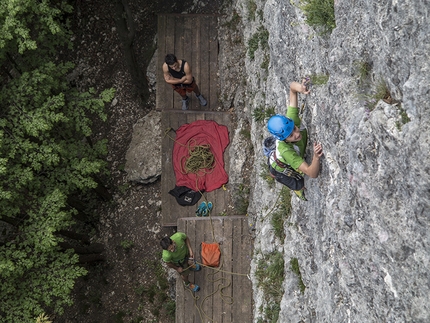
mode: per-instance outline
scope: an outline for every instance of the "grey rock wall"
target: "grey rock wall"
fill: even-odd
[[[243,59],[247,87],[230,101],[243,102],[243,109],[235,109],[240,119],[247,119],[251,125],[255,155],[253,185],[248,212],[256,230],[255,253],[252,272],[255,279],[255,268],[259,255],[276,250],[283,252],[286,266],[279,322],[430,322],[430,279],[429,275],[430,243],[429,223],[430,177],[429,66],[430,3],[425,0],[335,1],[336,27],[330,35],[320,36],[305,23],[302,11],[287,0],[255,1],[258,14],[249,19],[249,0],[238,0],[231,5],[241,18],[244,46],[262,25],[269,33],[268,47],[258,49],[253,60],[247,55]],[[285,227],[285,241],[275,239],[267,212],[275,202],[281,186],[271,188],[259,175],[264,158],[261,153],[261,141],[267,134],[262,124],[255,121],[251,113],[261,106],[275,106],[278,113],[284,113],[288,84],[304,75],[329,75],[327,83],[313,87],[303,116],[310,134],[310,144],[320,140],[324,149],[321,175],[316,179],[306,179],[308,202],[302,202],[293,197],[293,212]],[[366,97],[381,83],[385,84],[394,100],[389,104],[381,100],[370,110]],[[290,258],[297,258],[306,290],[302,295],[297,288],[297,278],[288,267]],[[254,280],[254,320],[262,316],[263,295]],[[358,70],[365,64],[371,67],[369,75],[363,78]],[[261,67],[266,54],[271,58],[268,70]]]

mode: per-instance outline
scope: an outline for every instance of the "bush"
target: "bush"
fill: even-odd
[[[300,0],[299,8],[304,11],[306,18],[306,23],[311,26],[321,29],[321,34],[325,34],[329,33],[336,27],[334,9],[334,0]]]

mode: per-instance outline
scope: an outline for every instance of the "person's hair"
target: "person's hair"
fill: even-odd
[[[161,239],[160,244],[162,248],[162,249],[167,250],[170,245],[172,244],[172,240],[168,237],[165,237]]]
[[[177,62],[177,59],[175,55],[173,54],[167,54],[165,58],[165,63],[168,65],[172,65]]]

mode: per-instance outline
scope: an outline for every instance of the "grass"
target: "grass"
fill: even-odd
[[[360,83],[363,83],[369,76],[372,69],[372,64],[368,62],[364,61],[355,61],[354,64],[358,78]]]
[[[258,261],[255,275],[257,280],[257,286],[262,289],[266,299],[266,301],[272,300],[276,303],[280,303],[283,293],[282,284],[284,280],[284,263],[283,254],[276,251],[269,254],[265,255]]]
[[[242,128],[240,131],[240,135],[244,137],[245,139],[250,140],[251,138],[251,133],[249,128]]]
[[[290,261],[290,267],[293,272],[297,275],[298,279],[298,287],[303,295],[306,288],[306,287],[303,282],[299,266],[298,259],[296,258],[292,258]]]
[[[312,85],[323,85],[327,83],[329,79],[329,75],[323,74],[314,74],[310,76],[310,78]]]
[[[401,130],[403,125],[411,121],[406,112],[399,104],[399,107],[398,107],[401,119],[401,121],[397,121],[396,124],[397,127],[400,132]]]
[[[121,247],[125,249],[124,250],[128,251],[129,250],[134,246],[134,243],[132,241],[128,240],[124,240],[120,242]]]
[[[305,16],[305,20],[308,25],[313,27],[318,30],[320,35],[331,33],[336,26],[335,16],[334,11],[334,0],[300,0],[299,8],[304,11]]]
[[[269,185],[269,186],[273,187],[274,183],[275,185],[275,180],[271,175],[269,171],[267,163],[262,163],[261,166],[262,170],[259,175],[260,177],[266,181]]]
[[[262,26],[260,26],[257,31],[248,41],[248,55],[251,60],[255,59],[255,53],[259,48],[263,50],[268,48],[268,46],[269,32]]]
[[[260,107],[253,110],[252,115],[255,121],[258,122],[264,122],[267,118],[268,120],[271,116],[275,115],[275,109],[276,108],[272,107],[263,108],[265,107]]]
[[[250,190],[248,186],[244,184],[240,184],[239,187],[237,194],[237,198],[236,207],[238,213],[239,211],[239,214],[247,214],[249,203],[249,194]]]
[[[248,0],[246,4],[247,9],[248,13],[248,20],[250,20],[254,21],[255,19],[255,14],[257,10],[257,5],[255,1],[253,0]]]
[[[267,53],[266,55],[265,53],[263,61],[260,65],[261,68],[267,71],[270,63],[270,57]]]
[[[237,12],[238,11],[234,10],[231,18],[229,21],[225,22],[224,26],[227,27],[232,30],[237,30],[238,26],[239,25],[241,21],[241,17],[240,16]]]
[[[387,103],[392,105],[396,101],[392,98],[387,86],[384,80],[380,79],[375,85],[374,89],[373,90],[370,94],[364,95],[365,101],[364,105],[367,109],[371,111],[374,110],[378,102],[378,101],[382,100]]]
[[[284,223],[286,219],[290,216],[291,212],[291,195],[290,190],[283,186],[280,195],[280,201],[278,207],[276,211],[272,213],[271,225],[273,226],[275,236],[279,238],[283,242],[285,238]]]
[[[280,304],[283,294],[282,284],[284,280],[284,263],[283,254],[277,251],[265,255],[257,262],[257,266],[255,274],[258,288],[262,289],[264,297],[265,305],[261,305],[259,309],[263,314],[264,317],[257,318],[257,323],[277,323],[279,318]]]

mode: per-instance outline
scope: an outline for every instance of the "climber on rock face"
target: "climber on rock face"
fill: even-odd
[[[269,131],[275,139],[273,149],[269,157],[269,170],[273,177],[279,182],[285,185],[294,191],[298,197],[305,201],[306,199],[304,192],[304,182],[303,173],[313,178],[319,177],[320,165],[319,161],[323,153],[321,143],[314,143],[314,152],[312,161],[309,166],[304,159],[307,142],[307,130],[301,127],[301,122],[299,114],[297,93],[308,94],[310,93],[306,86],[306,80],[301,81],[303,83],[293,82],[290,85],[289,104],[287,110],[286,116],[280,115],[276,115],[271,117],[268,122],[267,127]]]
[[[189,99],[186,92],[194,92],[196,96],[199,101],[200,105],[204,106],[208,105],[206,99],[202,96],[193,76],[191,70],[189,63],[184,60],[178,60],[174,54],[167,54],[165,58],[165,62],[163,65],[163,72],[166,83],[170,84],[174,90],[181,95],[182,99],[182,110],[187,110],[189,106]]]

